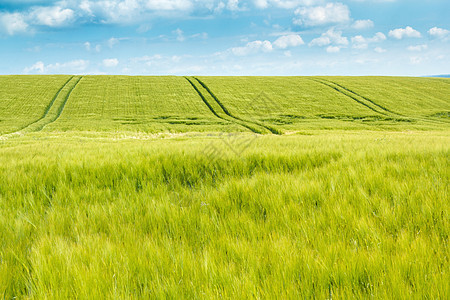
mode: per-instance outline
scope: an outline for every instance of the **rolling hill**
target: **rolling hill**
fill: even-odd
[[[450,108],[450,80],[435,78],[353,77],[147,77],[107,76],[0,76],[0,133],[43,131],[121,131],[154,133],[159,132],[231,132],[252,131],[258,133],[278,133],[308,129],[391,129],[443,127],[447,125]]]

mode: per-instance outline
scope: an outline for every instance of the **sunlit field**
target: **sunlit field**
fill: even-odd
[[[80,298],[100,299],[105,298],[267,298],[296,299],[303,298],[446,299],[450,296],[449,239],[450,87],[448,79],[375,77],[184,77],[67,76],[0,76],[0,296],[5,299]]]

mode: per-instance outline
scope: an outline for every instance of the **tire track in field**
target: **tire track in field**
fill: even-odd
[[[41,131],[45,126],[53,122],[58,119],[62,112],[67,102],[70,95],[83,76],[81,76],[74,80],[75,76],[71,76],[69,80],[64,84],[56,94],[46,109],[42,117],[17,131],[1,136],[7,138],[17,135],[21,135],[24,133]],[[72,82],[75,82],[71,88],[66,92],[65,96],[62,94],[65,88],[67,88]],[[54,107],[58,105],[55,103],[62,103],[56,108]],[[62,101],[57,101],[62,97],[64,97]],[[51,116],[54,112],[55,116]]]
[[[362,105],[379,114],[381,114],[387,116],[388,116],[387,112],[380,111],[375,108],[372,107],[366,103],[358,99],[354,96],[343,91],[337,86],[333,86],[331,83],[322,81],[322,80],[314,78],[310,78],[310,80],[311,80],[326,86],[349,98],[350,98],[354,101]]]
[[[406,116],[399,113],[393,111],[383,106],[368,98],[357,93],[342,85],[330,80],[321,78],[321,80],[328,82],[337,86],[352,94],[361,98],[369,102],[375,106],[387,112],[388,113],[394,114],[402,117],[406,117]]]
[[[57,114],[55,118],[49,122],[45,124],[38,130],[35,131],[40,131],[46,126],[56,121],[61,115],[66,105],[71,94],[83,77],[84,76],[80,76],[73,86],[69,91],[65,97],[62,104],[60,106],[57,111]]]
[[[439,120],[435,120],[424,117],[416,116],[417,117],[408,116],[391,110],[360,94],[355,92],[348,88],[344,86],[333,81],[327,79],[321,78],[321,79],[315,81],[319,81],[321,80],[327,82],[336,86],[350,93],[356,97],[360,97],[362,99],[369,102],[373,105],[377,107],[385,112],[384,115],[388,115],[389,114],[394,115],[398,117],[404,118],[409,120],[431,122],[429,123],[440,124],[447,123],[447,122]],[[339,91],[340,92],[345,95],[357,101],[357,99]],[[335,88],[333,87],[333,89],[337,89]]]
[[[260,123],[255,121],[251,121],[245,120],[232,114],[221,102],[214,93],[210,90],[208,86],[199,79],[197,77],[193,77],[210,95],[214,100],[220,107],[226,115],[235,120],[237,120],[243,122],[251,123],[258,126],[262,127],[274,134],[281,134],[280,131],[269,126]]]
[[[231,120],[220,116],[218,112],[216,112],[212,106],[207,100],[206,98],[201,92],[192,80],[185,76],[184,78],[187,80],[194,89],[211,112],[218,118],[225,121],[230,123],[234,123],[244,127],[255,133],[259,133],[257,134],[263,133],[259,130],[254,128],[253,127],[246,124],[242,121],[237,120],[233,118]],[[227,114],[226,114],[226,115],[230,116]]]
[[[73,78],[75,76],[71,76],[61,87],[49,103],[46,108],[42,116],[38,119],[32,122],[13,132],[5,134],[4,136],[14,135],[19,133],[29,127],[39,122],[45,118],[48,114],[54,103],[63,89],[66,87]]]

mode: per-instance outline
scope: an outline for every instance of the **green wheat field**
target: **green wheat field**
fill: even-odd
[[[0,76],[0,299],[165,299],[249,299],[448,299],[450,295],[449,233],[450,119],[450,79],[385,77],[174,77],[62,76]]]

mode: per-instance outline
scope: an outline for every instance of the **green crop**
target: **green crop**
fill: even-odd
[[[450,294],[449,253],[448,244],[450,225],[449,211],[450,149],[448,79],[317,77],[141,77],[105,76],[0,76],[0,299],[104,299],[190,298],[343,299],[448,299]]]

